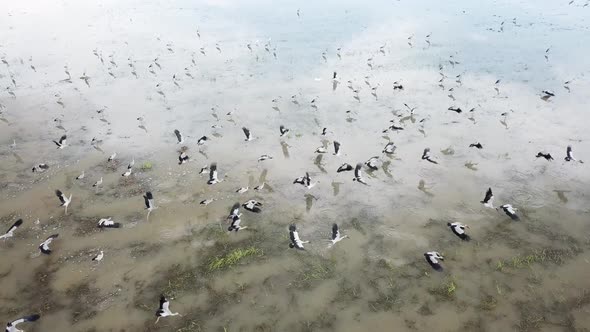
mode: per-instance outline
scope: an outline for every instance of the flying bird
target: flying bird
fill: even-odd
[[[263,155],[261,155],[258,159],[259,162],[262,161],[270,159],[273,159],[273,157],[269,155],[265,154]]]
[[[435,251],[431,251],[424,254],[426,260],[433,269],[437,271],[442,271],[443,269],[439,261],[444,261],[444,257],[439,253]]]
[[[202,145],[206,143],[205,142],[209,139],[207,136],[202,136],[197,142],[198,145]]]
[[[505,204],[499,207],[500,208],[501,208],[511,219],[516,221],[520,220],[519,216],[515,212],[519,209],[513,208],[511,204]]]
[[[175,128],[174,133],[177,139],[177,144],[183,144],[184,142],[184,138],[180,131],[176,129]]]
[[[242,230],[247,228],[247,226],[242,226],[240,225],[241,221],[241,219],[240,215],[235,215],[231,216],[231,223],[228,229],[229,232],[233,231],[237,232],[240,230]]]
[[[546,159],[547,161],[551,161],[555,159],[550,155],[552,154],[548,153],[538,152],[538,155],[537,153],[536,158],[541,158],[541,157]]]
[[[0,234],[0,239],[4,239],[5,240],[11,237],[13,237],[15,231],[22,225],[23,221],[22,219],[18,219],[7,231],[5,234],[1,235]]]
[[[96,186],[102,185],[103,181],[103,180],[102,176],[98,181],[93,184],[93,187],[98,187]]]
[[[235,216],[241,216],[241,213],[239,212],[240,208],[240,204],[237,202],[236,201],[230,210],[230,214],[228,215],[227,219],[230,220]]]
[[[104,257],[104,252],[101,250],[99,253],[92,258],[92,261],[101,262]]]
[[[290,225],[289,228],[289,236],[291,243],[290,241],[289,247],[291,248],[295,248],[300,250],[304,250],[304,248],[303,244],[309,243],[309,241],[302,241],[299,237],[296,226],[294,225]]]
[[[242,187],[236,190],[236,194],[237,193],[241,194],[247,192],[249,189],[248,185],[247,187]]]
[[[242,129],[246,137],[245,141],[251,141],[253,138],[249,129],[245,127],[242,127]]]
[[[449,107],[448,110],[453,111],[459,114],[462,113],[462,109],[457,107]]]
[[[564,160],[569,162],[570,161],[578,161],[574,158],[572,150],[572,146],[570,145],[568,145],[566,151],[566,158],[565,156]]]
[[[103,218],[98,221],[98,227],[101,228],[120,228],[121,226],[121,224],[117,222],[114,222],[111,217],[107,218]]]
[[[46,163],[42,163],[32,168],[32,173],[37,172],[41,173],[47,171],[49,169],[49,165],[45,164]]]
[[[261,208],[263,204],[255,200],[250,200],[248,201],[242,205],[245,209],[252,212],[259,213],[261,212]]]
[[[286,135],[291,130],[287,128],[283,125],[280,125],[279,129],[280,131],[280,137],[282,137]]]
[[[58,149],[62,149],[66,147],[67,147],[67,137],[68,136],[64,135],[58,140],[60,141],[54,141],[56,140],[52,141],[57,145]]]
[[[346,171],[350,171],[354,169],[350,164],[346,163],[344,163],[337,169],[337,173],[343,172]]]
[[[334,245],[338,242],[348,237],[348,235],[346,235],[342,236],[339,229],[338,225],[335,222],[332,226],[332,232],[330,241],[331,243],[329,247],[333,246]]]
[[[56,190],[55,193],[59,200],[60,200],[61,204],[60,206],[63,206],[65,209],[65,214],[67,214],[67,209],[72,199],[72,195],[71,193],[69,197],[67,197],[59,190]]]
[[[491,187],[487,189],[484,199],[481,201],[479,202],[481,203],[486,207],[493,208],[493,202],[494,198]]]
[[[154,204],[154,200],[153,195],[149,190],[143,197],[146,208],[148,210],[147,219],[149,219],[149,216],[151,212],[152,211],[157,208],[156,207]]]
[[[296,184],[300,184],[304,186],[308,189],[311,189],[317,183],[312,183],[308,172],[306,172],[305,176],[299,177],[295,179],[293,183]]]
[[[111,155],[109,157],[107,161],[109,162],[114,161],[117,155],[116,151],[115,153],[114,153]]]
[[[479,143],[473,143],[468,146],[470,147],[474,147],[478,149],[483,149],[483,148],[482,144],[478,142]]]
[[[207,183],[210,185],[212,185],[220,182],[224,180],[222,180],[218,179],[217,165],[215,162],[211,164],[209,168],[209,179]]]
[[[181,152],[181,153],[178,158],[179,160],[179,165],[181,165],[189,161],[189,157],[185,152]]]
[[[158,322],[161,317],[173,316],[176,316],[180,314],[177,312],[173,313],[169,308],[170,303],[168,299],[164,296],[162,295],[160,298],[160,304],[158,309],[156,312],[157,319],[155,323],[159,323]]]
[[[425,148],[423,152],[422,159],[422,160],[426,160],[432,163],[437,164],[438,164],[438,162],[432,159],[430,155],[430,148]]]
[[[384,148],[382,152],[388,154],[393,154],[395,152],[396,148],[395,144],[392,142],[388,142]]]
[[[341,144],[337,141],[335,141],[333,142],[334,148],[334,154],[335,156],[339,156],[340,154],[340,148]]]
[[[354,176],[353,181],[356,181],[363,184],[368,185],[362,177],[362,168],[363,164],[362,163],[358,163],[356,166],[354,173],[355,177]]]
[[[85,173],[83,170],[82,173],[78,176],[76,178],[77,180],[81,180],[85,177]]]
[[[373,156],[375,157],[372,157],[368,160],[365,163],[366,166],[373,171],[378,170],[379,157],[377,156]]]
[[[26,322],[32,322],[37,321],[40,317],[40,315],[36,314],[33,315],[25,316],[16,320],[7,323],[5,332],[23,332],[23,330],[18,329],[16,326],[19,324]]]
[[[43,243],[42,242],[39,246],[40,251],[44,254],[50,255],[49,254],[53,251],[49,248],[49,246],[53,241],[53,240],[59,236],[59,234],[52,234],[54,235],[50,235]]]
[[[458,222],[454,222],[452,223],[447,223],[447,226],[449,226],[453,233],[463,240],[466,241],[470,241],[471,238],[465,233],[465,229],[470,227],[468,226]]]

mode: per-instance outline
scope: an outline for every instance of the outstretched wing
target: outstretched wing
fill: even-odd
[[[66,203],[64,194],[60,190],[56,190],[55,193],[56,195],[59,199],[62,204],[62,205]]]
[[[248,128],[244,127],[242,127],[242,129],[246,137],[246,139],[250,139],[250,130]]]
[[[332,226],[332,235],[331,239],[334,240],[338,238],[339,236],[339,228],[337,224],[335,222]]]
[[[174,132],[174,133],[176,136],[179,143],[183,141],[183,139],[182,135],[179,130],[175,129]]]
[[[356,178],[358,179],[362,177],[362,163],[358,163],[356,166],[354,173]]]

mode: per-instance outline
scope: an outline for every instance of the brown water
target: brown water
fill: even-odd
[[[18,217],[25,220],[12,239],[0,242],[0,318],[5,321],[36,312],[42,316],[38,322],[18,326],[29,331],[583,331],[590,326],[590,264],[588,163],[564,163],[565,147],[571,144],[578,159],[590,159],[587,125],[590,8],[581,1],[421,1],[374,2],[330,1],[313,2],[229,1],[64,1],[57,3],[3,2],[0,38],[0,83],[0,143],[0,229],[7,229]],[[233,202],[251,199],[265,203],[262,214],[244,212],[242,223],[249,229],[227,235],[225,218]],[[340,164],[363,162],[375,155],[381,155],[386,167],[366,175],[368,187],[353,182],[351,173],[335,173]],[[509,202],[519,209],[520,223],[478,203],[491,185],[498,204]],[[303,252],[288,248],[288,224],[297,223],[302,239],[311,241]],[[171,297],[171,309],[183,315],[154,321],[160,293]],[[424,262],[423,253],[434,249],[445,255],[444,273],[435,272]],[[199,168],[217,161],[223,182],[209,187]],[[469,225],[472,242],[461,242],[445,225],[455,220]],[[174,128],[184,133],[191,162],[180,166]],[[250,254],[233,265],[213,268],[215,260],[248,248]],[[328,249],[329,230],[335,221],[349,238]],[[50,256],[39,256],[37,246],[53,233],[60,233]],[[157,208],[146,221],[142,193],[153,191]],[[56,188],[74,196],[66,216],[54,194]],[[108,216],[123,224],[122,229],[99,230],[95,223]],[[309,190],[291,183],[307,171],[318,184]],[[392,158],[379,153],[390,139],[399,147]],[[424,148],[429,146],[439,165],[419,160]],[[51,141],[66,133],[70,146],[59,151]],[[392,118],[406,127],[404,131],[383,133]],[[120,177],[131,158],[137,162],[132,177]],[[30,169],[39,162],[51,165],[46,173],[32,173]],[[241,127],[249,127],[257,139],[245,143]],[[331,155],[333,139],[342,143],[341,157]],[[534,158],[538,151],[552,152],[554,162]],[[314,149],[325,144],[330,151],[319,159]],[[553,90],[557,96],[542,101],[541,90]],[[287,137],[279,139],[280,124],[292,129]],[[203,148],[195,144],[203,134],[212,138]],[[106,253],[102,263],[90,261],[101,249]],[[340,83],[333,89],[332,72],[337,71]],[[259,193],[251,189],[263,181],[267,187]],[[404,91],[392,90],[394,80],[404,85]],[[450,105],[463,108],[461,115],[447,110]],[[217,199],[207,207],[198,204],[205,198]],[[477,141],[484,145],[482,151],[467,147]],[[234,192],[243,185],[251,188],[245,195]],[[116,151],[118,160],[108,164],[107,157]],[[275,157],[258,163],[262,153]],[[96,149],[90,143],[93,137],[101,141]],[[412,117],[403,103],[416,108]],[[78,77],[89,75],[89,86]],[[102,176],[103,186],[91,187]],[[323,127],[330,129],[326,137],[320,135]],[[84,170],[84,180],[74,180]]]

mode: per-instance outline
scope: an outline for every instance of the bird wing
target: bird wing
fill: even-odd
[[[285,133],[285,129],[284,125],[280,125],[280,126],[279,130],[280,128],[280,133],[283,134]]]
[[[216,163],[212,163],[210,167],[210,181],[218,180],[217,179],[217,165]]]
[[[334,146],[335,154],[338,154],[340,147],[340,143],[336,141],[334,141],[333,144]]]
[[[152,207],[152,204],[153,196],[151,192],[146,192],[146,194],[142,197],[144,197],[144,201],[146,206],[148,209]]]
[[[250,137],[250,130],[248,128],[244,127],[242,127],[242,129],[247,139],[251,138]]]
[[[354,173],[355,173],[355,177],[358,179],[362,177],[362,164],[360,163],[359,162],[356,166]]]
[[[22,226],[23,221],[22,219],[18,219],[8,230],[6,233],[10,233],[17,229],[21,224]]]
[[[485,196],[484,201],[485,202],[489,202],[489,200],[493,198],[493,194],[491,188],[488,188],[488,189]]]
[[[61,145],[62,145],[66,142],[67,136],[68,135],[64,135],[60,138],[59,143]]]
[[[59,199],[62,204],[62,205],[66,203],[65,196],[60,190],[56,190],[55,193],[56,195]]]
[[[340,234],[339,233],[339,229],[337,224],[335,222],[332,227],[332,240],[334,240],[338,238]]]
[[[182,135],[179,130],[175,129],[177,130],[174,130],[174,132],[177,138],[178,142],[181,142],[182,140]]]

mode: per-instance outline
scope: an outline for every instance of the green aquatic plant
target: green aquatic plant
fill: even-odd
[[[252,246],[244,249],[240,248],[232,250],[227,254],[222,256],[218,256],[213,258],[208,265],[208,270],[211,272],[231,267],[237,264],[244,259],[248,257],[255,256],[259,257],[263,255],[263,250]]]
[[[534,264],[545,264],[549,263],[559,265],[563,264],[567,259],[576,255],[580,251],[576,248],[557,249],[553,248],[546,248],[544,249],[538,249],[524,255],[519,255],[497,262],[496,269],[503,272],[508,268],[517,269],[529,268]]]
[[[147,161],[145,162],[141,165],[141,169],[144,171],[151,170],[153,166],[152,162]]]
[[[448,301],[454,299],[456,290],[457,290],[457,286],[452,277],[438,286],[439,287],[430,288],[428,292],[435,296],[439,300],[443,300]]]

